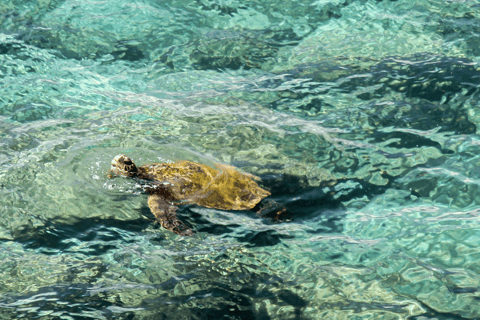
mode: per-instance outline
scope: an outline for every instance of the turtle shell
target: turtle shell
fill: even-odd
[[[146,165],[139,167],[137,177],[143,179],[155,181],[164,188],[168,189],[171,196],[172,200],[182,203],[193,203],[205,207],[226,210],[246,210],[251,209],[262,199],[270,195],[270,192],[259,187],[255,180],[259,180],[259,178],[251,174],[241,172],[232,166],[217,163],[215,168],[202,164],[189,161],[180,161],[173,163],[157,163]],[[155,193],[155,189],[149,191]]]

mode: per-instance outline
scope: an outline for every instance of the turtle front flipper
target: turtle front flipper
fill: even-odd
[[[191,236],[194,234],[192,230],[185,225],[184,223],[177,219],[176,215],[176,211],[177,207],[167,202],[161,195],[157,194],[151,194],[148,199],[148,204],[151,211],[155,216],[160,223],[162,227],[175,233],[179,235],[186,236]]]

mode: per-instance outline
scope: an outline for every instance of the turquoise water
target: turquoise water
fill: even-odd
[[[480,1],[415,0],[383,1],[324,0],[290,1],[183,0],[179,1],[3,0],[0,4],[0,310],[0,318],[51,319],[418,319],[480,319],[480,66]],[[179,216],[197,232],[194,237],[180,237],[158,226],[148,208],[147,197],[132,180],[107,177],[112,157],[125,152],[139,164],[185,159],[207,164],[222,162],[262,177],[262,185],[295,216],[291,222],[275,223],[247,211],[224,211],[189,205],[179,207]]]

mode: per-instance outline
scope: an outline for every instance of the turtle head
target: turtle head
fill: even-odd
[[[134,176],[138,174],[138,169],[130,157],[120,154],[122,155],[118,155],[112,160],[111,165],[111,170],[113,173],[125,176],[130,177]]]

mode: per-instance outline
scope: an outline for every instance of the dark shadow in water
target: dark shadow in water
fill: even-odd
[[[294,237],[292,236],[282,235],[272,230],[265,230],[267,231],[255,232],[250,232],[246,234],[246,235],[242,237],[238,237],[237,240],[243,243],[248,243],[247,247],[260,247],[273,246],[277,244],[281,243],[281,239],[290,239]]]
[[[155,299],[143,301],[148,306],[163,306],[164,311],[154,314],[163,314],[163,319],[176,319],[174,313],[177,312],[182,315],[177,318],[188,319],[215,319],[219,318],[238,319],[272,319],[268,313],[265,305],[261,304],[257,307],[253,303],[258,299],[263,301],[269,299],[271,304],[288,305],[294,307],[294,319],[302,319],[301,316],[302,311],[308,304],[303,298],[288,290],[281,290],[277,292],[262,292],[253,299],[248,296],[256,293],[251,289],[243,289],[236,292],[231,289],[215,288],[215,284],[212,283],[213,288],[196,291],[190,295],[181,296],[177,296],[174,301],[169,295],[165,294]],[[182,304],[193,299],[202,299],[207,301],[198,302],[204,307],[192,307],[183,309],[177,305]],[[175,305],[174,309],[168,305]]]
[[[271,39],[273,33],[247,30],[215,30],[205,34],[198,40],[190,44],[191,48],[182,48],[186,51],[190,51],[189,56],[193,68],[200,70],[209,70],[230,69],[234,70],[243,69],[248,70],[254,68],[260,68],[265,62],[274,58],[282,44],[276,42]]]
[[[17,295],[3,295],[0,299],[0,318],[4,312],[22,319],[23,311],[29,309],[29,316],[33,318],[47,311],[68,315],[75,319],[91,319],[100,314],[109,319],[132,319],[136,317],[149,316],[153,319],[213,319],[217,318],[240,319],[275,319],[274,315],[268,314],[266,304],[279,307],[288,306],[294,307],[288,319],[302,319],[302,313],[309,303],[294,292],[297,283],[284,280],[278,276],[256,270],[256,265],[238,263],[235,271],[228,275],[219,272],[215,265],[204,267],[191,264],[182,264],[182,268],[192,269],[190,273],[173,277],[161,283],[137,284],[120,282],[114,285],[104,283],[93,277],[88,283],[79,283],[74,280],[56,285],[42,287],[33,292]],[[145,298],[139,298],[137,294],[144,294]],[[175,291],[175,287],[184,289]],[[136,299],[130,299],[132,294]]]
[[[91,218],[79,219],[71,223],[53,219],[45,222],[45,226],[19,229],[12,231],[13,238],[22,244],[27,249],[34,249],[45,254],[55,254],[69,252],[71,247],[75,246],[74,252],[78,253],[78,241],[88,244],[80,249],[83,253],[90,255],[102,255],[112,249],[117,249],[119,239],[123,243],[131,243],[135,241],[130,237],[125,237],[123,231],[134,233],[141,232],[151,225],[160,228],[147,206],[140,211],[146,218],[124,221],[113,218]],[[357,198],[372,197],[383,193],[391,186],[391,182],[384,186],[376,186],[362,180],[349,180],[355,182],[354,187],[321,186],[317,187],[308,186],[304,178],[290,175],[263,175],[262,180],[263,185],[271,191],[272,195],[267,202],[273,200],[277,202],[273,212],[284,206],[289,217],[294,220],[306,220],[321,217],[318,228],[311,233],[337,233],[342,231],[343,203]],[[231,233],[240,226],[234,223],[227,225],[213,224],[200,214],[190,210],[191,206],[181,206],[178,211],[179,218],[187,224],[193,227],[196,232],[204,232],[216,235],[222,235]],[[251,247],[264,247],[277,245],[290,236],[279,234],[272,230],[257,232],[249,232],[238,237],[238,241],[245,243]],[[250,214],[253,219],[262,219],[262,223],[275,223],[275,220],[259,217],[255,212],[241,211],[237,214]],[[262,202],[252,211],[258,211],[266,202]],[[153,239],[153,241],[161,241],[161,239]]]
[[[365,196],[369,199],[384,193],[387,189],[391,187],[394,177],[384,174],[380,175],[389,181],[386,185],[382,186],[375,185],[360,179],[338,180],[333,186],[331,181],[325,181],[317,187],[308,186],[305,178],[292,175],[261,175],[262,183],[272,194],[271,198],[287,207],[294,217],[309,217],[316,216],[327,210],[337,210],[343,208],[343,203],[348,202],[357,198],[360,199]],[[352,187],[337,187],[341,184],[348,181]]]
[[[139,46],[128,44],[128,42],[123,41],[119,41],[117,45],[115,47],[116,50],[111,53],[115,58],[115,59],[120,60],[133,61],[131,62],[138,61],[144,59],[145,59],[145,54],[137,47]]]
[[[212,283],[213,288],[202,290],[198,290],[188,295],[174,295],[167,293],[159,294],[156,298],[143,300],[139,306],[126,305],[119,296],[122,290],[92,294],[88,291],[95,286],[81,284],[59,285],[41,288],[33,294],[0,299],[0,306],[11,316],[20,317],[23,313],[20,309],[29,308],[38,309],[28,314],[35,317],[36,312],[54,311],[58,314],[68,314],[71,319],[96,319],[91,313],[100,314],[108,319],[133,319],[145,312],[155,319],[215,319],[219,318],[238,319],[272,319],[269,314],[264,304],[254,305],[255,300],[247,296],[253,292],[249,288],[239,292],[218,288]],[[261,297],[256,297],[262,300],[269,299],[271,304],[290,305],[295,309],[292,319],[302,319],[301,312],[307,306],[307,302],[289,290],[282,290],[277,293],[267,292],[262,292]],[[22,308],[17,308],[14,301],[33,300],[22,304]],[[123,313],[111,311],[116,308],[124,308]],[[136,311],[126,311],[131,308]]]
[[[183,261],[184,257],[178,255],[175,260],[183,270],[183,275],[179,275],[161,283],[143,285],[139,283],[139,288],[125,287],[121,284],[113,288],[94,287],[89,283],[97,283],[105,271],[100,271],[86,284],[77,284],[78,279],[72,271],[73,277],[64,279],[68,284],[41,288],[45,293],[52,292],[44,298],[38,297],[38,292],[31,295],[33,303],[28,301],[22,307],[38,308],[38,312],[48,310],[63,311],[67,314],[75,313],[81,315],[87,310],[99,312],[107,318],[131,319],[140,315],[144,312],[156,319],[208,319],[218,317],[227,317],[231,319],[274,319],[275,315],[267,311],[267,304],[293,307],[289,316],[293,319],[303,319],[303,312],[309,302],[295,292],[296,284],[283,280],[281,276],[264,273],[257,266],[235,262],[235,269],[227,274],[220,273],[215,265],[200,266],[187,261]],[[134,237],[125,237],[124,232],[137,233],[142,232],[153,224],[157,227],[147,206],[140,211],[147,218],[125,221],[121,221],[114,218],[89,218],[76,221],[70,224],[54,220],[46,222],[45,226],[15,231],[12,236],[27,249],[31,249],[48,254],[55,254],[72,252],[79,253],[78,242],[86,243],[80,250],[88,256],[104,255],[108,250],[121,249],[122,244],[135,242]],[[307,184],[305,178],[287,175],[264,175],[262,180],[264,185],[270,189],[275,200],[285,206],[293,215],[294,219],[308,219],[326,216],[321,227],[311,233],[341,232],[342,226],[342,210],[344,201],[365,197],[370,198],[384,192],[390,185],[379,187],[360,180],[351,181],[343,187],[339,187],[340,180],[333,187],[327,183],[318,187],[312,187]],[[191,206],[183,206],[178,209],[181,219],[190,223],[197,231],[218,234],[229,234],[238,226],[234,224],[226,226],[214,225],[199,214],[191,210]],[[236,239],[249,247],[266,247],[280,244],[287,236],[269,230],[260,232],[247,232]],[[135,290],[146,291],[143,286],[148,286],[149,292],[143,300],[138,300],[133,305],[127,297]],[[218,257],[218,262],[231,261],[231,257],[226,254]],[[119,308],[125,309],[123,313],[111,312]],[[180,287],[186,288],[186,293],[182,290],[174,291]],[[9,304],[5,297],[0,303]],[[254,212],[251,219],[259,219]],[[14,306],[12,314],[19,314]],[[96,267],[85,264],[85,268],[92,268]],[[70,248],[76,244],[75,252]],[[157,245],[162,246],[160,238]],[[394,178],[386,176],[390,181]]]
[[[177,318],[188,319],[211,319],[227,317],[229,319],[272,319],[266,308],[267,300],[270,305],[289,306],[294,308],[291,319],[302,319],[301,315],[303,310],[308,306],[308,302],[291,290],[284,287],[294,287],[295,283],[288,282],[277,276],[261,272],[251,271],[257,269],[253,266],[240,264],[238,267],[239,273],[235,272],[231,275],[227,276],[217,273],[217,269],[195,269],[195,276],[183,284],[187,287],[194,287],[201,288],[187,294],[173,296],[167,292],[161,292],[156,298],[143,300],[141,306],[148,310],[152,310],[156,316],[161,314],[164,319],[173,319]],[[158,284],[156,288],[163,288],[163,284]]]
[[[173,297],[167,294],[163,294],[154,299],[143,300],[143,305],[150,309],[158,309],[154,313],[156,317],[160,315],[160,319],[169,319],[176,318],[174,313],[178,313],[178,318],[188,319],[216,319],[220,318],[235,319],[256,319],[258,318],[250,300],[242,295],[233,293],[229,291],[215,288],[204,290],[199,290],[187,295]],[[182,308],[182,305],[193,298],[194,300],[203,299],[202,303],[197,303],[205,306],[199,307]],[[173,308],[169,307],[169,304],[176,306]],[[268,313],[266,318],[269,319]]]
[[[292,175],[261,175],[261,186],[271,191],[272,195],[264,199],[254,208],[250,211],[230,211],[237,214],[249,215],[254,219],[262,219],[262,223],[289,223],[285,222],[279,222],[272,218],[279,209],[286,208],[286,216],[291,220],[298,221],[316,219],[317,230],[308,232],[315,233],[338,233],[343,230],[342,221],[345,202],[366,197],[370,199],[385,192],[389,188],[391,188],[394,177],[382,174],[389,182],[383,186],[374,185],[359,179],[348,180],[350,184],[341,187],[337,186],[344,181],[339,180],[336,185],[330,186],[331,181],[316,187],[309,186],[305,178]],[[228,234],[240,225],[234,223],[226,225],[215,224],[205,218],[200,214],[191,210],[191,206],[181,206],[178,211],[179,218],[198,232],[204,232],[216,235]],[[253,247],[271,246],[281,243],[282,239],[290,237],[279,234],[272,230],[258,232],[249,232],[236,239]],[[267,214],[257,215],[256,212],[270,206],[272,201],[275,203]],[[148,217],[153,217],[147,208],[141,212]]]
[[[379,128],[391,127],[396,129],[401,128],[414,129],[423,131],[427,131],[435,128],[440,132],[454,132],[458,134],[467,134],[476,132],[476,125],[468,120],[468,116],[465,110],[461,109],[457,110],[452,108],[447,104],[441,104],[428,102],[423,100],[417,103],[408,103],[404,101],[392,101],[393,105],[388,103],[376,102],[369,103],[367,107],[369,114],[368,121],[371,126]],[[422,138],[417,134],[417,139]]]
[[[417,97],[432,101],[440,101],[445,96],[448,102],[454,93],[460,92],[464,89],[470,90],[480,83],[480,77],[475,65],[470,59],[429,54],[417,54],[410,56],[395,56],[386,58],[371,68],[370,73],[373,76],[374,82],[379,83],[385,76],[391,80],[384,83],[396,91],[403,92],[409,97]]]
[[[373,135],[373,141],[378,142],[383,142],[388,140],[393,139],[394,141],[385,146],[395,148],[402,149],[409,148],[407,149],[415,148],[428,147],[428,146],[436,148],[444,153],[454,153],[451,150],[443,149],[440,143],[431,140],[425,137],[411,133],[398,131],[396,132],[387,132],[375,131]]]
[[[239,319],[276,319],[275,315],[268,313],[266,305],[294,307],[291,315],[283,314],[290,319],[306,319],[302,314],[304,309],[308,306],[308,302],[291,290],[283,287],[293,285],[278,277],[261,273],[252,273],[249,281],[242,284],[229,285],[215,280],[218,274],[210,274],[212,270],[206,268],[203,275],[199,269],[194,276],[177,276],[172,287],[172,279],[159,284],[141,285],[137,288],[119,286],[110,288],[91,284],[74,283],[42,287],[34,292],[18,295],[3,295],[0,300],[0,316],[5,315],[6,318],[21,318],[26,316],[25,310],[29,310],[28,317],[36,318],[45,312],[54,312],[58,315],[67,315],[73,319],[93,319],[99,315],[108,319],[135,319],[136,317],[154,319],[214,319],[218,318]],[[417,302],[425,312],[420,315],[411,317],[411,319],[463,320],[468,319],[457,314],[439,312],[418,300]],[[346,303],[345,307],[360,312],[366,308],[377,309],[387,309],[391,312],[403,313],[405,305],[362,304]],[[134,295],[136,290],[144,291],[148,286],[150,293],[149,298],[131,301],[127,298],[130,290]],[[201,288],[186,294],[174,294],[172,290],[177,285],[183,285],[187,288],[193,286]]]
[[[448,102],[458,94],[460,99],[479,93],[480,77],[476,64],[470,59],[437,55],[425,53],[406,56],[394,56],[385,58],[368,67],[362,67],[362,60],[357,64],[340,60],[329,60],[292,67],[287,77],[309,79],[319,82],[318,86],[311,82],[309,91],[305,92],[303,83],[278,92],[278,100],[272,102],[270,108],[289,112],[290,108],[316,114],[323,114],[322,110],[327,108],[330,115],[333,108],[321,98],[331,90],[354,94],[369,103],[359,111],[367,115],[369,124],[376,128],[392,127],[425,130],[438,129],[442,132],[449,131],[459,134],[471,134],[476,132],[476,125],[468,119],[467,108],[452,106]],[[347,113],[342,109],[336,116],[329,119],[324,125],[338,128],[351,124],[349,117],[358,117],[357,113]],[[385,104],[385,97],[392,91],[401,92],[405,98],[422,98],[420,99],[411,99],[409,103],[402,98]],[[285,79],[261,82],[267,88],[277,88],[283,85]],[[335,79],[340,85],[326,86],[325,82],[331,83]],[[361,90],[374,87],[374,90]],[[352,118],[353,123],[358,120]],[[337,71],[341,66],[341,72]],[[316,92],[322,92],[321,96]]]
[[[268,218],[273,217],[278,210],[286,208],[286,216],[295,221],[307,221],[315,218],[316,229],[308,232],[316,234],[323,233],[338,233],[343,231],[343,221],[344,203],[357,199],[362,199],[366,197],[370,199],[385,192],[391,186],[395,178],[385,174],[381,175],[389,181],[385,186],[374,185],[359,179],[351,179],[349,184],[345,184],[346,181],[337,181],[336,185],[330,186],[331,181],[316,187],[309,186],[305,178],[291,175],[261,175],[262,186],[271,191],[272,195],[263,200],[251,211],[231,211],[234,213],[250,215],[252,219],[262,219],[262,223],[278,223],[275,219]],[[234,223],[226,225],[215,224],[205,218],[200,214],[191,210],[191,206],[182,206],[178,211],[180,219],[190,226],[194,228],[196,232],[203,232],[217,235],[228,234],[240,226]],[[273,230],[257,232],[247,232],[236,239],[250,247],[264,247],[277,245],[290,236],[279,234]],[[260,217],[255,213],[271,205],[271,201],[276,202],[269,213]],[[143,213],[147,216],[151,215],[147,208]],[[345,186],[337,187],[342,182]],[[285,221],[280,223],[289,223]]]
[[[386,93],[386,88],[399,92],[404,93],[406,97],[413,97],[420,98],[434,102],[438,102],[444,99],[444,104],[449,102],[455,94],[465,90],[467,96],[479,91],[477,88],[480,83],[480,77],[476,65],[471,59],[423,53],[406,56],[393,56],[384,58],[364,72],[365,77],[351,77],[346,79],[340,86],[348,92],[355,92],[356,88],[377,85],[381,85],[373,92],[362,93],[357,95],[361,99],[368,100],[380,98]]]
[[[194,232],[199,232],[217,235],[223,235],[233,233],[237,227],[242,227],[239,225],[234,223],[226,225],[215,224],[207,220],[200,214],[194,211],[190,210],[190,207],[184,207],[179,210],[179,218],[196,231]],[[291,238],[293,237],[279,234],[273,230],[265,230],[267,231],[253,232],[248,232],[243,236],[237,238],[238,242],[246,243],[248,247],[262,247],[273,246],[280,243],[282,239]],[[238,214],[251,214],[253,219],[257,218],[253,212],[245,211],[237,211]]]
[[[32,293],[23,295],[6,297],[5,296],[0,299],[0,317],[3,313],[8,314],[8,318],[22,319],[32,318],[43,319],[42,313],[47,312],[49,313],[54,312],[58,315],[48,319],[61,319],[64,317],[77,320],[86,319],[98,319],[98,314],[101,314],[108,319],[134,319],[136,313],[132,312],[117,313],[113,314],[109,309],[111,307],[124,307],[124,304],[118,299],[116,299],[107,293],[90,294],[89,290],[95,286],[90,284],[74,283],[66,285],[58,285],[43,287]],[[35,309],[27,313],[24,311],[29,308]],[[111,302],[109,298],[114,298]]]
[[[389,181],[385,186],[374,185],[365,181],[360,179],[338,180],[335,185],[331,186],[331,182],[326,181],[318,187],[308,186],[304,179],[298,176],[282,175],[262,176],[262,183],[271,191],[273,199],[279,203],[283,204],[294,220],[307,220],[320,218],[321,223],[316,222],[317,229],[312,231],[306,231],[313,234],[326,233],[339,233],[343,231],[343,221],[344,203],[357,199],[362,199],[366,197],[369,199],[384,193],[392,184],[395,178],[386,174],[381,175]],[[340,183],[351,182],[340,187]]]
[[[56,254],[70,252],[70,247],[79,245],[74,241],[68,241],[66,240],[76,239],[83,242],[91,242],[91,244],[81,249],[85,253],[93,256],[105,254],[108,250],[117,249],[117,245],[112,243],[116,240],[120,240],[124,243],[132,243],[136,240],[125,238],[120,231],[141,232],[149,226],[152,222],[145,219],[139,219],[124,221],[113,218],[86,218],[77,220],[73,223],[60,222],[54,219],[49,221],[45,221],[45,225],[40,227],[19,229],[12,231],[12,235],[15,241],[22,243],[25,249],[34,249],[44,254]],[[80,249],[76,248],[73,252],[78,253]]]

